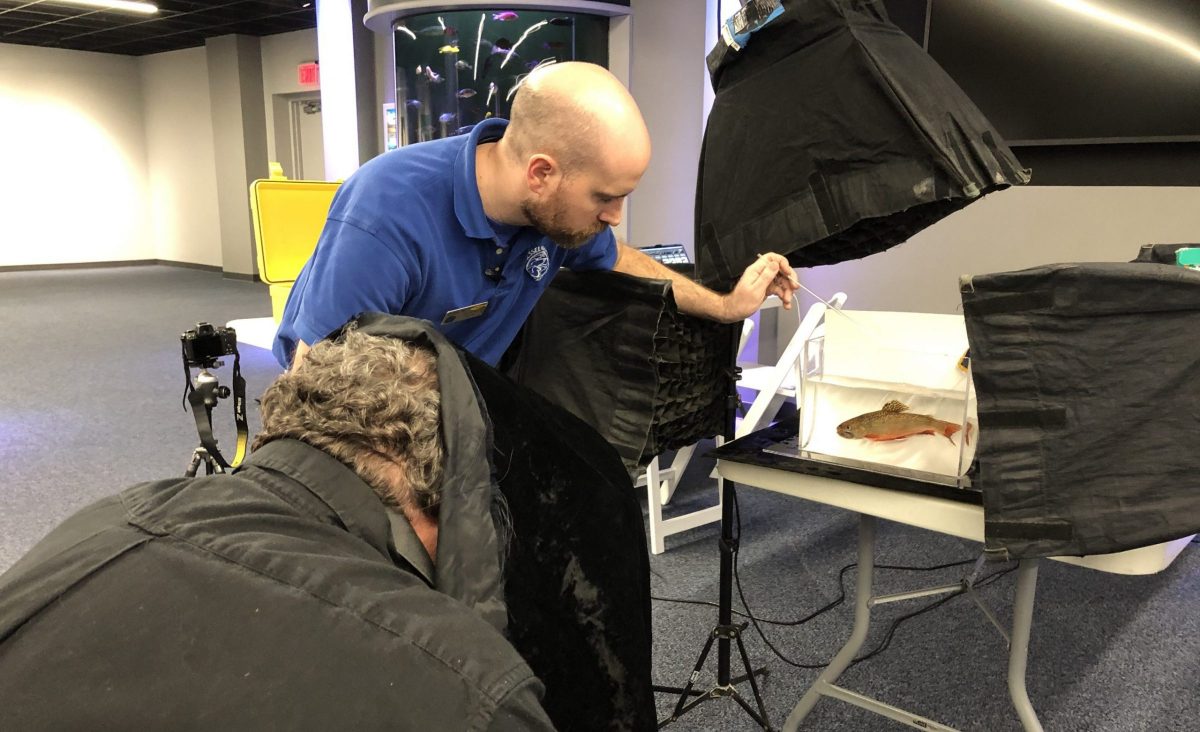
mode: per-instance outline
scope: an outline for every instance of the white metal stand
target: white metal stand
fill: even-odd
[[[960,583],[881,596],[872,595],[874,562],[875,517],[859,514],[858,570],[855,595],[855,617],[851,635],[843,647],[793,709],[784,726],[785,732],[795,732],[822,696],[837,699],[918,729],[957,732],[955,728],[837,685],[836,681],[849,666],[864,644],[869,630],[871,608],[875,605],[929,596],[964,589],[972,593],[971,580]],[[1026,691],[1026,671],[1038,566],[1038,559],[1027,559],[1019,563],[1011,636],[1009,646],[1008,685],[1011,699],[1026,732],[1042,732],[1042,727]],[[987,618],[996,624],[995,616],[980,604]]]

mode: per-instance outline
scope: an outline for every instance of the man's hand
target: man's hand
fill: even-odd
[[[784,257],[774,253],[762,255],[748,267],[732,292],[721,295],[664,266],[640,251],[620,242],[614,271],[637,276],[672,280],[675,298],[679,310],[688,314],[727,323],[740,321],[758,310],[767,296],[774,294],[780,297],[785,307],[791,309],[792,293],[800,286],[795,273]]]
[[[792,308],[793,294],[799,287],[799,282],[793,269],[783,256],[773,253],[767,253],[762,255],[746,269],[734,289],[722,298],[723,313],[721,319],[725,322],[735,322],[750,316],[759,309],[766,298],[773,294],[780,298],[785,309]]]

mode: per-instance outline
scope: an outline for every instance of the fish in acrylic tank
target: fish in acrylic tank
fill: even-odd
[[[400,145],[463,134],[485,118],[509,116],[513,94],[520,81],[540,64],[576,60],[607,65],[608,18],[588,14],[505,9],[501,8],[416,14],[397,21],[394,26]]]
[[[912,413],[904,403],[894,400],[888,402],[879,410],[857,416],[838,425],[837,432],[841,437],[849,439],[865,439],[873,441],[886,441],[903,439],[915,435],[943,435],[954,445],[953,435],[962,430],[962,425],[947,421],[937,419],[929,415]],[[970,444],[971,426],[968,421],[965,437]]]

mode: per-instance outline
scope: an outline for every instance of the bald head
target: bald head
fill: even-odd
[[[505,135],[509,150],[522,163],[534,155],[543,154],[555,159],[567,176],[584,169],[621,174],[639,166],[643,171],[650,157],[649,134],[635,101],[618,79],[601,66],[580,62],[568,62],[545,66],[534,71],[524,81],[513,99],[510,123]]]

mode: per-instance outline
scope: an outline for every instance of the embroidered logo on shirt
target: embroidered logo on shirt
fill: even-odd
[[[541,281],[549,271],[550,263],[547,248],[543,245],[539,245],[530,251],[527,257],[525,268],[530,277],[537,281]]]

